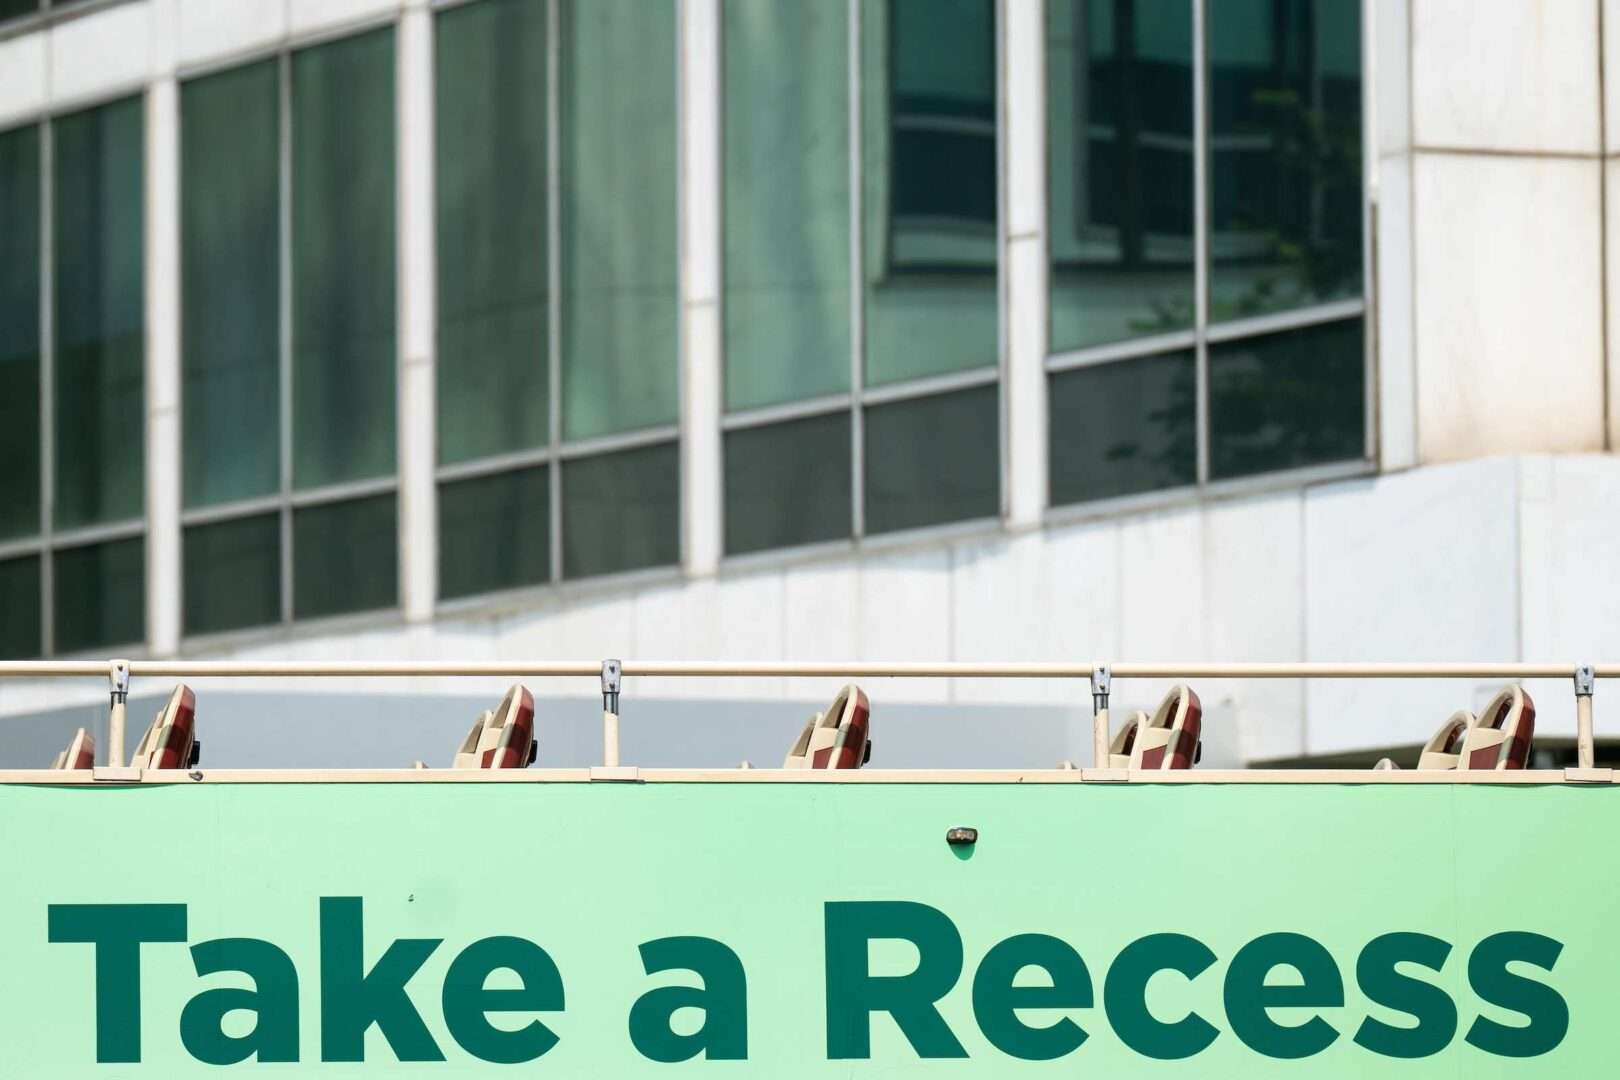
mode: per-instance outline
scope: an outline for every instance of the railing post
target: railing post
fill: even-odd
[[[110,709],[107,754],[107,765],[120,768],[124,763],[126,717],[130,678],[129,662],[123,658],[111,661],[109,669],[110,697]]]
[[[1593,698],[1595,687],[1595,671],[1592,665],[1582,665],[1574,671],[1574,687],[1576,698],[1577,720],[1577,763],[1579,768],[1590,769],[1594,767],[1595,758],[1593,724]]]
[[[604,766],[617,767],[620,763],[619,740],[619,718],[622,663],[615,658],[602,661],[601,672],[601,687],[603,698],[603,710]]]
[[[1094,750],[1094,768],[1107,768],[1109,763],[1109,700],[1111,689],[1111,671],[1107,665],[1100,665],[1093,668],[1091,683],[1094,708],[1093,734]]]

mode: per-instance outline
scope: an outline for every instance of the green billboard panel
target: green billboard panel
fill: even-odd
[[[487,1076],[511,1065],[548,1076],[991,1077],[1034,1076],[1364,1077],[1602,1076],[1613,1068],[1612,1006],[1620,956],[1607,907],[1620,892],[1620,852],[1602,840],[1620,828],[1620,790],[1606,785],[1377,784],[649,783],[208,783],[185,786],[0,785],[0,1056],[5,1074],[35,1078],[212,1075],[220,1065],[277,1075]],[[955,826],[978,830],[971,847],[945,842]]]

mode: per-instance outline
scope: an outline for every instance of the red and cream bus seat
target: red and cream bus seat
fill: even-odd
[[[1459,710],[1450,716],[1425,745],[1420,755],[1417,768],[1421,770],[1448,770],[1457,768],[1461,749],[1469,730],[1476,722],[1474,715],[1466,710]]]
[[[144,769],[178,769],[194,767],[200,760],[200,744],[195,737],[195,696],[190,688],[182,684],[176,687],[166,705],[154,718],[139,743],[130,761],[131,766]]]
[[[1116,769],[1124,769],[1133,768],[1132,759],[1138,735],[1150,718],[1145,712],[1138,710],[1131,713],[1129,717],[1114,736],[1110,745],[1108,767]]]
[[[1459,767],[1472,770],[1517,770],[1526,768],[1533,741],[1535,709],[1532,699],[1521,687],[1511,686],[1500,691],[1480,714],[1477,721],[1467,729],[1460,752]]]
[[[532,695],[523,685],[513,685],[495,710],[486,710],[480,714],[455,757],[452,768],[461,769],[491,769],[526,768],[537,759],[537,742],[534,737],[534,704]]]
[[[94,767],[95,745],[94,737],[83,728],[79,728],[75,736],[66,750],[56,756],[51,767],[54,770],[88,770]]]
[[[1477,717],[1466,709],[1454,712],[1423,748],[1418,765],[1422,770],[1521,770],[1527,766],[1533,739],[1535,712],[1534,702],[1521,687],[1511,686],[1498,693]]]
[[[1110,767],[1143,770],[1169,770],[1190,769],[1201,757],[1201,702],[1195,692],[1185,685],[1177,685],[1169,691],[1152,716],[1140,711],[1133,713],[1121,728],[1110,747]]]
[[[857,769],[871,759],[869,728],[870,705],[866,696],[857,686],[848,685],[841,689],[827,710],[817,714],[808,721],[784,762],[784,769]]]

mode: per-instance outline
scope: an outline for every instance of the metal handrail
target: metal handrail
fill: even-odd
[[[623,660],[624,676],[719,677],[814,677],[1089,678],[1104,668],[1119,678],[1569,678],[1578,665],[1554,663],[1200,662],[1091,663],[686,661]],[[602,661],[269,661],[138,659],[134,660],[50,660],[0,661],[0,678],[105,676],[114,663],[126,663],[131,676],[344,677],[467,676],[524,675],[542,677],[597,676]],[[1620,662],[1588,666],[1597,678],[1620,678]]]
[[[636,660],[574,661],[260,661],[115,658],[111,659],[0,661],[0,678],[106,677],[111,691],[108,756],[111,765],[123,764],[126,707],[130,681],[136,676],[230,677],[350,677],[357,678],[517,676],[530,677],[600,677],[604,703],[604,761],[617,767],[620,676],[701,677],[968,678],[1051,678],[1088,680],[1094,701],[1094,760],[1105,764],[1108,754],[1108,708],[1112,678],[1248,679],[1293,678],[1334,679],[1486,678],[1491,679],[1572,678],[1577,708],[1577,756],[1579,768],[1592,768],[1595,759],[1592,712],[1595,679],[1620,677],[1620,663],[1592,664],[1449,662],[1445,663],[1309,662],[1091,663],[683,661]]]

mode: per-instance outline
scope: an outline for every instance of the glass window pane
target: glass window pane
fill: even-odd
[[[994,0],[893,0],[864,5],[862,39],[863,189],[863,260],[867,382],[873,385],[995,364],[998,353],[997,115]]]
[[[547,4],[521,0],[486,0],[442,12],[436,19],[437,196],[439,461],[447,463],[545,445],[549,439],[547,248]]]
[[[396,496],[391,493],[356,500],[296,509],[293,513],[294,589],[294,618],[308,618],[392,607],[396,604],[398,551]]]
[[[440,596],[446,599],[547,582],[550,578],[550,535],[549,466],[542,466],[442,484],[438,496],[440,569],[439,573]]]
[[[54,122],[55,396],[55,523],[60,529],[139,517],[143,508],[144,393],[143,99],[136,97],[67,116]]]
[[[272,493],[280,489],[279,158],[279,84],[277,60],[269,60],[183,84],[181,95],[181,214],[184,396],[183,465],[185,506],[201,506]]]
[[[1050,500],[1053,505],[1082,502],[1192,484],[1197,480],[1195,355],[1189,351],[1089,366],[1054,374],[1050,381],[1049,411]]]
[[[1363,458],[1366,454],[1364,378],[1365,366],[1362,320],[1355,319],[1210,347],[1211,476],[1218,479],[1303,466]]]
[[[570,578],[677,563],[680,555],[678,445],[669,443],[562,463],[563,574]]]
[[[850,537],[852,528],[850,413],[846,410],[784,423],[729,432],[724,436],[725,491],[725,552],[735,554]]]
[[[670,423],[676,421],[679,343],[676,183],[676,3],[641,0],[575,0],[563,7],[562,179],[563,431],[570,440]]]
[[[38,658],[41,654],[41,596],[40,561],[37,555],[0,562],[0,659],[19,659]]]
[[[8,19],[36,13],[40,10],[41,0],[0,0],[0,19]]]
[[[395,455],[395,177],[394,40],[392,28],[299,51],[292,59],[292,144],[294,484],[301,488],[392,473]]]
[[[34,535],[41,531],[40,470],[41,437],[40,422],[40,142],[38,126],[0,133],[0,462],[0,538]]]
[[[1194,316],[1194,189],[1192,41],[1191,5],[1184,0],[1047,0],[1048,175],[1051,351],[1058,352],[1190,327]]]
[[[281,620],[281,518],[277,512],[242,519],[191,527],[184,530],[183,553],[184,593],[184,629],[187,634],[205,634],[276,623]]]
[[[145,636],[144,538],[136,538],[56,551],[52,557],[54,645],[56,654],[71,653],[142,643]]]
[[[816,397],[848,389],[851,357],[848,5],[824,0],[723,0],[724,242],[725,400],[731,410]]]
[[[1339,0],[1212,0],[1208,17],[1210,70],[1210,312],[1213,320],[1243,317],[1362,293],[1361,86],[1360,5]]]
[[[998,396],[994,385],[868,408],[865,413],[865,523],[868,534],[996,515],[1000,510]]]

